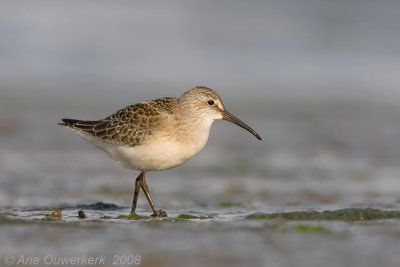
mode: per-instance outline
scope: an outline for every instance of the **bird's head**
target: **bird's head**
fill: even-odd
[[[222,119],[233,123],[245,129],[254,135],[257,139],[262,140],[259,134],[255,132],[252,128],[232,114],[226,110],[224,105],[219,95],[213,90],[209,88],[201,86],[198,86],[187,91],[181,96],[179,100],[181,104],[185,107],[185,112],[189,113],[195,117],[204,119],[211,122],[217,119]]]

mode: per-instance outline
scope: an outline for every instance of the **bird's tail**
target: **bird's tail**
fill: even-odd
[[[95,121],[87,121],[71,119],[64,118],[62,123],[57,123],[60,125],[69,127],[73,129],[88,133],[96,136],[95,131],[96,133],[95,129],[96,127],[98,131],[103,130],[104,133],[108,122],[103,120]]]
[[[74,127],[74,126],[78,121],[79,123],[79,120],[64,118],[62,120],[63,122],[62,123],[58,123],[58,125],[73,127]]]

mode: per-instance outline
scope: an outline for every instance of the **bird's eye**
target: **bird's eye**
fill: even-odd
[[[209,100],[208,103],[210,105],[214,105],[214,101],[213,100]]]

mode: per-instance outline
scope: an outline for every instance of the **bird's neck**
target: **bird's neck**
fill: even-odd
[[[185,135],[184,139],[187,145],[193,147],[193,150],[197,152],[201,150],[207,142],[211,126],[214,120],[206,116],[202,116],[202,114],[193,113],[193,110],[187,110],[181,114],[181,120],[183,123],[181,126]]]

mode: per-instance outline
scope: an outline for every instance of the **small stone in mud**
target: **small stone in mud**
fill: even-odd
[[[80,219],[84,219],[87,218],[86,214],[85,214],[83,209],[82,209],[78,211],[78,216]]]
[[[44,219],[43,217],[42,220],[43,221],[53,221],[61,218],[62,217],[62,213],[60,209],[58,209],[56,210],[50,214],[45,215]]]
[[[62,217],[62,213],[61,210],[57,210],[53,212],[49,215],[52,217],[57,218],[61,218]]]

